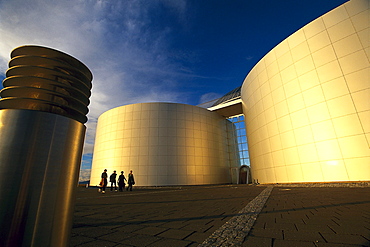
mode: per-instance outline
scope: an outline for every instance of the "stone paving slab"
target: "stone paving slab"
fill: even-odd
[[[137,188],[130,192],[108,192],[100,195],[95,188],[78,188],[70,246],[193,246],[197,246],[215,231],[223,225],[231,218],[238,214],[240,210],[264,190],[266,186],[228,185],[220,186],[195,186],[151,188]]]
[[[265,204],[273,188],[274,187],[270,186],[265,189],[256,197],[241,210],[239,212],[237,216],[235,216],[229,220],[221,227],[202,243],[199,247],[222,246],[240,246],[243,242],[245,238],[248,234],[258,216]]]
[[[272,243],[268,246],[337,246],[370,246],[370,187],[283,187],[275,187],[261,212],[249,234],[244,241],[242,246],[256,246],[256,241],[261,241],[261,243]]]
[[[370,187],[354,185],[337,187],[330,183],[330,187],[320,184],[319,187],[312,185],[305,187],[301,185],[274,185],[270,194],[260,213],[256,215],[252,212],[243,211],[245,207],[258,197],[268,187],[263,185],[255,186],[245,185],[198,186],[147,188],[137,188],[130,192],[116,192],[100,194],[94,188],[79,188],[78,191],[70,246],[86,247],[93,246],[182,246],[191,247],[200,245],[214,233],[225,227],[229,221],[236,217],[254,215],[256,219],[247,235],[239,244],[225,244],[209,246],[228,246],[287,247],[292,246],[299,247],[304,246],[319,247],[358,247],[370,246]],[[230,232],[230,236],[235,233],[235,229],[231,230],[225,229],[225,233]]]

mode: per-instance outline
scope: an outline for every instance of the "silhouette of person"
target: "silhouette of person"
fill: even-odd
[[[99,190],[99,192],[104,193],[105,193],[105,191],[107,184],[107,169],[104,169],[104,171],[101,176],[101,180],[100,185],[101,186]]]
[[[125,179],[127,182],[127,180],[123,174],[125,172],[121,171],[121,175],[119,176],[118,181],[119,191],[120,191],[122,192],[125,188],[125,181],[124,183]]]
[[[127,183],[128,181],[128,186],[126,190],[128,191],[128,190],[132,191],[132,187],[135,183],[134,176],[132,172],[132,171],[131,169],[129,175],[128,173],[128,178]]]
[[[113,184],[114,186],[115,191],[117,191],[116,175],[117,176],[115,169],[112,174],[110,176],[111,189],[110,189],[112,192],[113,188]]]

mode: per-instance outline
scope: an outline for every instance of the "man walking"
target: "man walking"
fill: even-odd
[[[111,191],[113,191],[113,184],[114,186],[114,190],[117,191],[116,177],[117,175],[115,169],[112,174],[110,176],[111,187]]]

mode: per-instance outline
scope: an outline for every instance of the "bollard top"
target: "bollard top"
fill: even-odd
[[[90,102],[91,91],[92,85],[91,81],[93,77],[91,71],[81,62],[75,58],[63,52],[51,48],[34,45],[25,45],[15,48],[11,53],[11,59],[9,63],[9,68],[6,72],[6,77],[3,81],[4,88],[0,91],[0,109],[20,109],[47,112],[64,116],[86,124],[87,120],[88,106]]]
[[[64,61],[72,66],[77,68],[82,71],[87,78],[92,82],[93,76],[91,72],[86,65],[85,65],[80,61],[72,56],[68,54],[52,48],[34,45],[24,45],[16,48],[12,50],[11,54],[11,58],[12,58],[25,55],[29,55],[42,56],[55,59]]]

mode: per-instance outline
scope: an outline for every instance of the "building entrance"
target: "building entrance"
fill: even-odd
[[[239,184],[248,184],[249,182],[249,167],[244,165],[240,167],[239,174]]]

